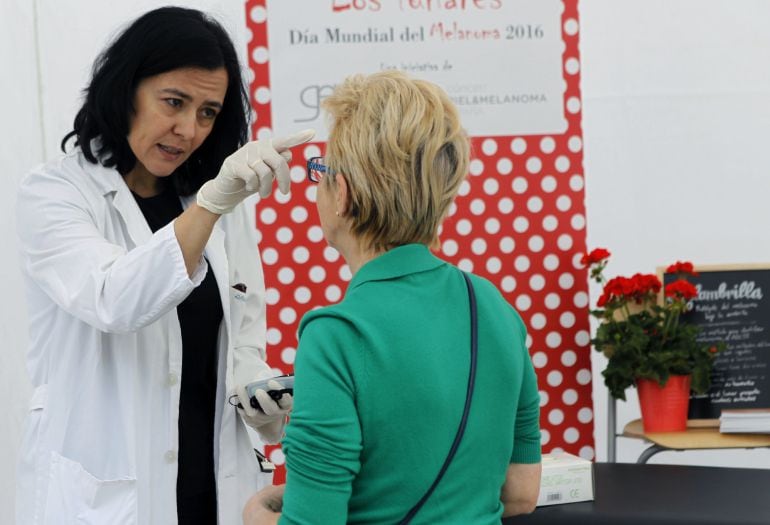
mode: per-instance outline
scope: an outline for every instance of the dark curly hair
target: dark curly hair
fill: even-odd
[[[84,91],[84,102],[75,118],[73,128],[62,140],[61,149],[66,152],[66,144],[73,136],[88,161],[116,168],[123,176],[135,167],[136,159],[127,140],[130,118],[134,111],[134,98],[138,84],[145,78],[181,68],[198,68],[213,70],[224,67],[228,75],[228,85],[222,109],[218,115],[211,133],[199,148],[170,177],[179,195],[189,195],[197,191],[204,182],[216,174],[225,158],[248,140],[249,99],[241,74],[241,67],[232,41],[222,26],[209,16],[197,10],[175,7],[164,7],[146,13],[133,22],[102,52],[93,65],[91,81]]]

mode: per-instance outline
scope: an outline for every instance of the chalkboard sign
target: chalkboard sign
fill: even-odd
[[[770,264],[764,265],[701,266],[695,268],[700,276],[687,278],[698,289],[698,296],[691,302],[689,311],[681,316],[680,322],[694,323],[702,328],[697,339],[704,344],[723,341],[727,347],[715,357],[711,389],[705,394],[691,396],[688,419],[714,419],[719,417],[722,409],[755,408],[770,408]],[[666,285],[676,278],[674,274],[666,274],[663,279]]]

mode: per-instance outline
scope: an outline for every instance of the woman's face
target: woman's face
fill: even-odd
[[[209,70],[197,68],[186,68],[174,70],[144,79],[137,86],[134,102],[135,112],[131,117],[128,143],[137,160],[134,170],[157,177],[169,176],[200,146],[210,133],[216,118],[222,108],[228,85],[228,75],[224,68]]]

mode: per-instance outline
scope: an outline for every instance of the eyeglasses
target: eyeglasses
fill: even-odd
[[[326,174],[334,174],[334,172],[326,165],[324,157],[313,157],[307,160],[307,176],[308,180],[314,183],[319,183]]]

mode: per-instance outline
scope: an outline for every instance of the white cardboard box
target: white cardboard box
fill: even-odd
[[[594,500],[593,464],[589,461],[565,452],[560,453],[546,454],[542,455],[542,474],[540,490],[537,506],[541,506]]]

